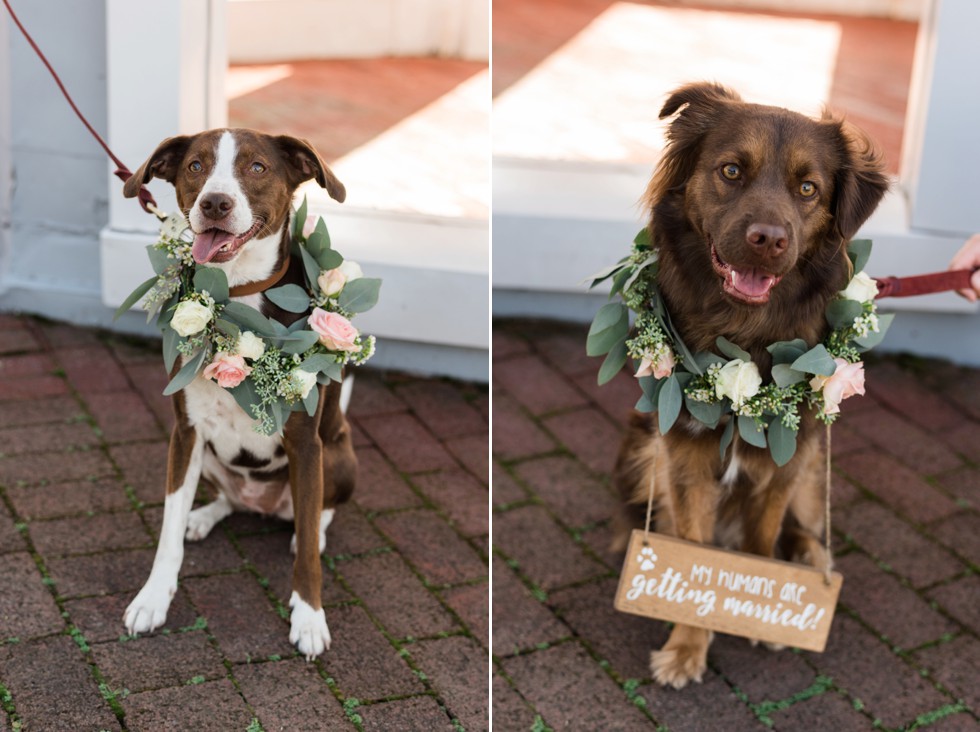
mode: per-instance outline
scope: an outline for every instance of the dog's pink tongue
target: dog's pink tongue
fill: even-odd
[[[740,271],[733,269],[731,272],[732,284],[735,290],[747,296],[755,298],[761,297],[767,294],[777,281],[776,277],[760,269],[754,268]]]
[[[194,260],[199,264],[203,264],[210,261],[224,245],[233,241],[235,237],[231,233],[216,229],[210,230],[196,234],[193,244],[192,253]]]

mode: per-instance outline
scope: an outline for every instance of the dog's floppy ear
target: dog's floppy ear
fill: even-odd
[[[344,186],[325,163],[311,144],[305,140],[285,135],[274,138],[275,142],[289,166],[296,176],[293,182],[297,185],[307,180],[315,179],[318,184],[327,191],[330,197],[342,203],[346,197],[346,191]]]
[[[858,128],[842,120],[833,121],[841,147],[843,163],[835,178],[835,193],[832,208],[836,232],[847,241],[853,237],[877,206],[888,189],[889,181],[885,174],[883,157],[870,138]]]
[[[702,137],[719,121],[728,104],[741,102],[741,98],[733,91],[716,83],[700,82],[680,87],[670,94],[660,112],[660,120],[676,115],[667,130],[666,135],[668,143],[662,158],[645,196],[646,203],[652,208],[668,191],[679,188],[690,176],[697,159],[697,152]]]
[[[165,139],[150,156],[124,184],[123,193],[125,197],[130,198],[137,196],[140,187],[148,182],[151,178],[156,177],[163,179],[172,184],[175,182],[178,168],[192,139],[190,136],[176,136]]]

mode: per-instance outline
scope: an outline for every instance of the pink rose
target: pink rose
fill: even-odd
[[[661,379],[671,375],[675,365],[673,353],[668,349],[658,357],[652,360],[649,353],[644,355],[640,365],[635,375],[636,378],[647,376],[652,376],[657,379]]]
[[[336,351],[359,352],[362,348],[354,343],[359,333],[346,318],[336,313],[327,312],[320,308],[315,308],[308,319],[309,327],[320,336],[320,341],[328,350]]]
[[[842,358],[834,358],[837,367],[834,374],[828,377],[824,376],[815,376],[810,382],[810,387],[817,391],[822,391],[824,402],[824,414],[839,414],[839,405],[841,401],[856,394],[865,395],[863,362],[850,363]]]
[[[302,231],[302,238],[307,239],[314,232],[317,222],[320,217],[314,214],[309,214],[306,219]]]
[[[222,388],[232,388],[237,386],[252,372],[252,367],[247,366],[242,355],[231,355],[225,352],[218,352],[211,363],[202,371],[205,378],[214,379]]]

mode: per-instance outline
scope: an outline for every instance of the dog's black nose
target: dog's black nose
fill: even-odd
[[[222,193],[209,193],[200,200],[199,205],[202,214],[211,219],[216,220],[222,219],[230,213],[235,205],[234,200],[226,194]]]
[[[788,247],[788,235],[786,229],[782,226],[766,224],[754,223],[748,226],[746,234],[746,240],[752,246],[762,250],[770,256],[778,255]]]

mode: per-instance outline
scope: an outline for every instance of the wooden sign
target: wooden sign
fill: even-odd
[[[833,571],[830,584],[826,584],[823,572],[806,566],[707,546],[640,530],[633,530],[614,604],[617,610],[822,653],[828,636],[843,576]]]

